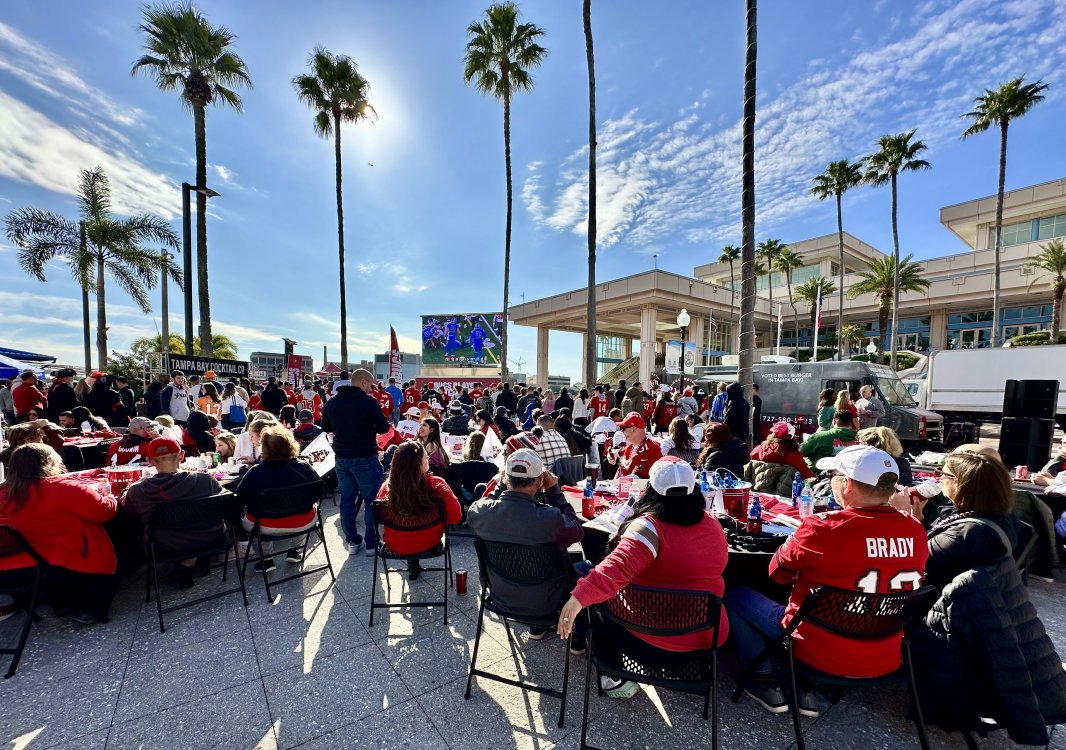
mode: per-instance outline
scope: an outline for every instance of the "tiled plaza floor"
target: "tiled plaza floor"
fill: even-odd
[[[335,529],[336,509],[328,506],[327,539],[338,577],[334,587],[324,573],[281,585],[279,603],[268,605],[260,578],[248,577],[250,607],[244,608],[237,594],[167,616],[167,633],[159,634],[154,604],[145,604],[142,575],[127,580],[114,604],[111,624],[82,630],[48,615],[34,626],[20,671],[13,679],[0,682],[0,748],[11,750],[146,748],[398,748],[484,750],[571,748],[578,747],[586,658],[573,657],[565,727],[556,727],[559,701],[492,682],[476,680],[471,700],[464,700],[465,676],[476,628],[477,567],[470,539],[454,540],[454,564],[471,572],[468,596],[454,598],[446,626],[440,608],[377,614],[373,628],[368,626],[371,559],[345,556]],[[626,702],[593,696],[590,742],[602,748],[709,748],[711,726],[700,718],[701,700],[668,691],[645,689]],[[851,693],[816,720],[804,719],[808,748],[892,749],[918,746],[913,727],[906,719],[903,688]],[[719,686],[720,746],[728,750],[790,748],[794,743],[789,715],[771,716],[745,699],[734,705],[728,698],[737,674],[728,648],[722,654]],[[479,665],[498,673],[561,683],[564,649],[556,638],[533,643],[516,627],[520,650],[512,654],[502,625],[491,621],[483,637]],[[1066,584],[1032,581],[1029,592],[1061,655],[1066,656]],[[429,574],[412,585],[415,599],[440,596],[441,574]],[[929,730],[935,748],[965,747],[960,737]],[[989,748],[1014,747],[1001,733],[982,743]],[[1052,734],[1051,747],[1066,749],[1066,726]],[[393,595],[410,593],[404,576],[394,576]],[[15,622],[0,624],[0,638],[10,639]],[[217,584],[205,579],[191,593],[198,594]],[[165,590],[168,602],[184,593]],[[288,566],[279,556],[279,575]]]

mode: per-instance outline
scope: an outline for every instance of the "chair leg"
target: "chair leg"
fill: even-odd
[[[324,534],[324,529],[321,521],[321,517],[319,517],[319,521],[317,529],[321,541],[321,545],[327,561],[327,567],[331,576],[331,580],[335,585],[335,576]]]
[[[267,601],[272,604],[274,600],[271,592],[270,585],[269,576],[266,570],[266,561],[267,557],[264,548],[264,541],[261,533],[257,531],[255,535],[256,544],[261,571],[266,591]]]
[[[973,735],[969,730],[961,730],[961,733],[967,746],[968,750],[980,750],[979,744]]]
[[[718,695],[717,686],[718,667],[717,656],[717,647],[712,651],[711,658],[711,688],[708,695],[708,699],[712,704],[711,708],[712,718],[712,750],[717,750],[718,746],[718,726],[719,722],[717,696]],[[705,707],[705,718],[706,716],[706,705]]]
[[[146,569],[145,573],[146,577],[145,582],[146,594],[145,603],[151,603],[151,578],[150,571]]]
[[[162,593],[159,585],[158,570],[154,545],[150,545],[149,552],[149,572],[155,591],[155,595],[160,633],[165,633],[162,598]]]
[[[587,741],[587,730],[589,718],[590,694],[591,689],[593,652],[593,641],[591,629],[587,637],[588,642],[586,658],[587,660],[583,704],[583,708],[580,741],[579,750],[585,750],[588,748]],[[599,684],[598,678],[596,683]],[[600,692],[602,695],[602,688]]]
[[[236,576],[237,575],[245,607],[249,607],[249,602],[246,589],[244,577],[242,574],[239,551],[235,535],[231,535],[231,546],[233,554],[233,562]],[[228,562],[223,565],[229,566]]]
[[[465,700],[470,700],[473,675],[476,665],[476,660],[480,642],[480,638],[483,627],[484,617],[484,606],[485,598],[483,593],[481,597],[477,627],[475,637],[475,641],[471,657],[471,661],[468,673],[468,677],[465,694]]]
[[[801,721],[798,706],[798,689],[793,650],[790,643],[787,649],[788,653],[790,689],[787,697],[793,721],[795,733],[797,750],[805,750],[805,746]]]
[[[929,745],[922,713],[911,659],[909,644],[904,639],[902,652],[904,664],[906,668],[908,681],[908,689],[914,721],[919,737],[920,745],[923,750],[929,750]]]
[[[27,642],[30,629],[35,618],[37,601],[42,584],[43,575],[40,567],[38,567],[29,605],[26,614],[26,619],[21,627],[16,647],[4,679],[9,679],[15,674],[22,657]]]
[[[446,627],[448,623],[448,602],[449,598],[448,593],[450,587],[447,580],[444,591],[444,603],[443,607],[444,613],[444,623]],[[444,573],[446,579],[450,579],[450,565],[446,558],[445,563],[445,569]]]
[[[376,591],[378,583],[378,575],[377,570],[379,557],[375,549],[373,561],[371,588],[371,606],[368,627],[372,627],[374,622],[376,595]],[[386,572],[386,583],[388,580],[388,576]]]
[[[564,669],[562,693],[561,704],[558,722],[558,727],[563,727],[565,718],[566,702],[571,657],[570,648],[572,641],[573,634],[571,632],[571,636],[566,639],[566,650],[564,662]]]

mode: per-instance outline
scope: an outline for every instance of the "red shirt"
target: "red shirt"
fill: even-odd
[[[20,385],[11,391],[14,410],[17,416],[24,416],[32,409],[44,410],[47,400],[45,394],[38,389],[35,384],[24,382]]]
[[[430,528],[416,531],[404,531],[383,526],[383,540],[390,550],[398,554],[416,554],[427,551],[441,542],[444,529],[438,524]],[[445,521],[449,526],[461,521],[462,510],[455,496],[444,480],[428,473],[426,477],[429,484],[431,499],[444,505]],[[377,499],[382,500],[388,498],[388,482],[386,481],[379,490]]]
[[[601,394],[597,395],[593,395],[590,399],[589,407],[592,413],[593,419],[607,415],[611,407],[611,402],[606,395]]]
[[[653,399],[649,398],[643,398],[643,415],[646,420],[650,420],[653,415],[655,407],[655,403]]]
[[[479,399],[484,395],[482,390],[475,388],[468,393],[470,397],[475,403]]]
[[[321,397],[317,392],[311,391],[312,397],[308,398],[305,392],[301,392],[295,405],[298,412],[305,409],[313,412],[313,420],[316,422],[321,419],[322,409],[322,401]]]
[[[621,452],[618,467],[618,476],[632,475],[642,478],[648,478],[651,465],[663,457],[661,446],[656,440],[646,436],[644,441],[640,445],[627,444]]]
[[[253,411],[261,409],[261,396],[257,393],[253,393],[250,397],[248,401],[247,406],[248,411]]]
[[[295,407],[301,395],[297,393],[290,388],[288,389],[284,389],[284,393],[285,393],[288,400],[288,404]]]
[[[807,463],[802,454],[796,451],[784,450],[779,443],[763,442],[753,448],[750,454],[751,459],[771,463],[776,463],[790,466],[800,473],[803,479],[813,478],[815,474]]]
[[[383,390],[376,390],[371,394],[378,403],[385,417],[390,417],[392,413],[394,405],[392,395]]]
[[[121,446],[121,440],[110,445],[107,452],[106,465],[111,466],[120,466],[132,463],[138,463],[147,464],[148,454],[148,446],[151,440],[145,440],[135,445],[127,446]]]
[[[678,413],[678,408],[676,404],[672,402],[662,402],[657,410],[654,421],[656,426],[659,431],[668,431],[671,423]]]
[[[405,411],[409,408],[417,405],[421,399],[421,391],[416,387],[412,386],[403,391],[404,395],[403,405]]]
[[[927,537],[920,522],[888,505],[866,508],[850,508],[837,512],[816,514],[803,520],[799,528],[774,555],[769,568],[771,578],[779,583],[794,582],[782,624],[787,625],[814,586],[824,585],[873,593],[918,589],[921,585],[929,553]],[[875,640],[848,639],[803,622],[797,629],[794,642],[797,656],[812,667],[835,675],[857,677],[881,676],[900,667],[901,634]]]

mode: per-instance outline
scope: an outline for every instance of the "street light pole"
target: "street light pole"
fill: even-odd
[[[681,341],[680,364],[680,386],[679,391],[683,394],[685,386],[685,359],[686,339],[687,329],[691,321],[690,316],[685,308],[683,308],[677,318],[677,324],[680,330]]]
[[[161,325],[161,368],[164,373],[169,373],[169,316],[168,293],[168,277],[167,273],[170,254],[164,249],[161,253],[161,308],[162,312]]]

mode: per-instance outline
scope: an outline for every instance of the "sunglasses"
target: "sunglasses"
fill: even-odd
[[[951,474],[951,473],[940,470],[935,470],[934,474],[937,479],[940,479],[945,477],[953,479],[956,479],[955,475]]]

